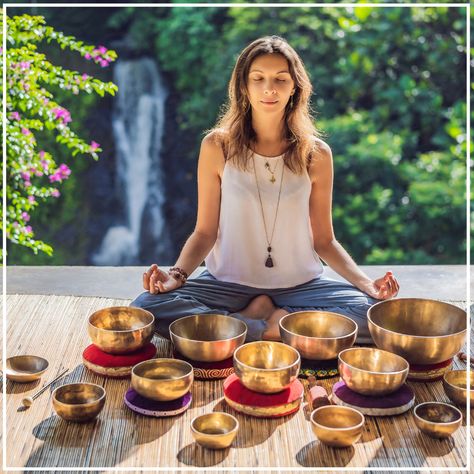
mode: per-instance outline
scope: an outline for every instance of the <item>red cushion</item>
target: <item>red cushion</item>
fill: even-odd
[[[140,362],[154,358],[157,351],[156,347],[150,342],[141,349],[127,354],[110,354],[103,351],[93,344],[89,345],[83,352],[83,358],[87,361],[93,364],[104,367],[130,367],[135,365]]]
[[[248,389],[241,383],[236,374],[231,374],[224,382],[223,388],[224,390],[224,395],[232,401],[242,405],[257,407],[267,407],[278,406],[294,402],[303,396],[304,387],[298,379],[294,380],[288,388],[278,393],[272,394],[268,394],[258,393]]]

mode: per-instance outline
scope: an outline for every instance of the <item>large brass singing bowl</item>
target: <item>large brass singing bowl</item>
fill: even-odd
[[[312,429],[315,435],[323,444],[338,448],[349,447],[358,441],[362,434],[365,421],[364,415],[359,411],[349,407],[330,405],[320,407],[314,410],[311,414],[310,420]]]
[[[52,395],[52,400],[53,406],[57,414],[66,421],[79,422],[86,422],[95,418],[100,412],[105,404],[106,394],[104,388],[98,385],[90,383],[71,383],[59,387],[55,389]]]
[[[338,369],[341,377],[350,389],[362,395],[375,396],[385,395],[394,392],[400,388],[406,380],[409,370],[409,365],[407,361],[398,355],[380,349],[370,348],[350,348],[341,352],[338,357]]]
[[[153,314],[143,309],[135,307],[113,307],[105,308],[95,312],[89,317],[88,332],[93,343],[105,352],[113,354],[122,354],[132,352],[140,349],[150,342],[153,336],[154,328],[154,318]]]
[[[452,401],[457,404],[462,405],[466,408],[467,402],[467,397],[469,396],[471,403],[471,407],[474,407],[474,371],[470,369],[470,382],[468,387],[467,373],[466,370],[452,370],[445,373],[443,379],[443,385],[445,392],[450,399]]]
[[[6,363],[6,378],[13,381],[25,383],[34,381],[40,379],[42,375],[47,369],[49,365],[48,361],[42,357],[31,355],[23,355],[21,356],[15,356],[7,358]]]
[[[177,399],[185,395],[190,389],[194,379],[193,367],[188,363],[179,359],[159,358],[149,360],[136,364],[132,369],[131,380],[131,384],[134,390],[144,397],[150,399],[160,401],[168,401]]]
[[[462,413],[455,407],[446,403],[436,402],[426,402],[416,406],[413,411],[416,425],[422,432],[433,438],[447,438],[459,428],[462,422]]]
[[[336,358],[339,352],[350,347],[354,344],[357,334],[358,326],[354,321],[347,317],[336,313],[320,311],[304,311],[287,314],[279,321],[280,334],[283,342],[295,348],[303,358],[314,360],[326,360]]]
[[[301,360],[299,353],[291,346],[277,342],[269,341],[255,341],[240,346],[234,353],[233,363],[236,374],[244,386],[253,391],[263,393],[276,393],[285,389],[296,379],[299,372]]]
[[[171,339],[177,351],[186,357],[191,360],[209,362],[215,362],[224,360],[233,356],[234,350],[245,342],[247,331],[247,327],[245,323],[233,317],[217,314],[200,314],[184,317],[179,319],[170,324],[169,330]]]
[[[451,358],[461,349],[466,337],[467,318],[466,311],[453,305],[435,300],[408,298],[397,299],[382,301],[372,306],[368,311],[368,326],[372,337],[377,347],[398,354],[413,364],[433,364],[445,361]]]
[[[191,429],[193,437],[198,444],[206,448],[213,449],[223,449],[229,447],[232,443],[237,433],[239,426],[238,420],[233,416],[227,413],[221,412],[214,412],[195,417],[191,422]]]

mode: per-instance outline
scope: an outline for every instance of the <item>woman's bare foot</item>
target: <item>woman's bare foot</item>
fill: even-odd
[[[251,300],[248,306],[239,312],[242,315],[250,319],[260,319],[267,320],[276,309],[276,307],[270,297],[266,295],[260,295]]]
[[[282,308],[276,308],[271,314],[267,320],[267,328],[264,332],[262,336],[262,340],[270,340],[277,341],[281,340],[279,326],[279,322],[282,317],[290,313]]]

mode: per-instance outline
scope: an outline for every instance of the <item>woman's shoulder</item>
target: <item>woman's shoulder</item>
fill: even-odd
[[[314,182],[318,177],[323,176],[327,174],[331,174],[332,164],[332,152],[330,146],[320,138],[314,137],[314,147],[310,155],[310,158],[308,166],[308,173],[312,182]]]

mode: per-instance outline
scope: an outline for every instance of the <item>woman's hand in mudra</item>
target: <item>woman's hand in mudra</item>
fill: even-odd
[[[373,281],[369,288],[364,291],[374,298],[381,300],[389,299],[395,297],[398,293],[400,288],[398,282],[391,272],[389,270],[384,276]]]
[[[171,291],[178,288],[182,286],[181,280],[175,278],[159,268],[156,264],[153,264],[143,276],[143,285],[144,289],[149,291],[152,294],[163,293]]]

